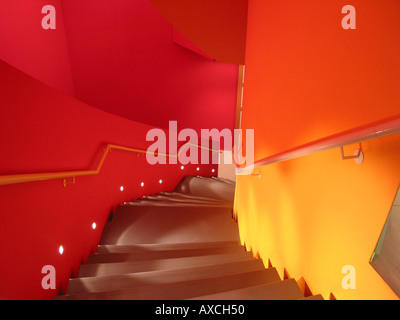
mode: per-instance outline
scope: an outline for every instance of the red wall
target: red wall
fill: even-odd
[[[146,148],[148,144],[145,140],[146,132],[154,126],[168,127],[168,120],[178,120],[178,130],[185,128],[233,128],[236,102],[237,66],[225,63],[214,62],[174,43],[172,37],[172,27],[148,1],[52,1],[57,11],[57,30],[45,30],[41,28],[41,8],[49,3],[38,0],[1,1],[0,8],[0,128],[1,140],[0,175],[91,169],[96,166],[104,145],[109,143]],[[108,156],[99,175],[76,178],[76,183],[63,187],[62,180],[58,180],[0,186],[0,238],[1,274],[6,275],[0,286],[0,299],[52,299],[60,289],[65,289],[69,277],[78,271],[79,265],[97,245],[104,225],[112,208],[119,203],[147,194],[170,190],[186,175],[211,175],[212,165],[204,165],[196,172],[197,165],[189,165],[182,171],[179,165],[149,166],[143,156],[114,150]],[[57,290],[44,291],[41,287],[41,268],[46,264],[55,265],[57,273]],[[58,254],[58,246],[63,244],[65,251],[63,255]],[[90,228],[93,221],[99,226],[95,231]],[[143,180],[145,188],[139,187]],[[147,125],[133,120],[151,124]]]
[[[164,128],[168,127],[168,120],[177,120],[179,128],[191,128],[198,130],[205,128],[234,128],[235,118],[238,66],[228,63],[216,62],[194,53],[173,42],[173,27],[148,0],[133,1],[111,0],[63,1],[63,10],[68,44],[75,87],[76,97],[85,102],[106,111],[141,122]]]
[[[233,64],[213,61],[184,48],[173,41],[173,27],[148,0],[89,0],[84,2],[76,0],[58,0],[50,2],[56,8],[57,30],[43,30],[41,24],[44,15],[41,11],[44,5],[51,4],[43,0],[1,0],[0,5],[0,59],[10,64],[50,86],[98,108],[130,119],[164,128],[168,128],[168,120],[177,120],[180,128],[192,128],[198,130],[205,128],[234,129],[237,86],[238,66]]]
[[[176,0],[150,0],[170,22],[206,53],[218,61],[228,62],[243,65],[245,60],[246,33],[247,27],[247,12],[248,0]]]
[[[114,150],[108,156],[99,175],[76,178],[76,183],[63,187],[62,180],[57,180],[0,186],[0,220],[0,254],[2,258],[0,273],[4,275],[0,287],[0,299],[52,299],[61,288],[65,290],[67,282],[72,273],[77,273],[79,266],[97,246],[102,230],[112,208],[119,203],[147,194],[170,190],[186,175],[199,175],[210,176],[212,167],[217,170],[217,166],[203,165],[198,172],[195,165],[189,165],[182,171],[179,165],[164,165],[152,166],[147,163],[144,156],[139,157],[135,154]],[[3,138],[1,142],[0,175],[23,173],[90,169],[96,166],[104,144],[110,143],[146,149],[145,135],[151,127],[101,111],[60,93],[33,79],[5,63],[0,61],[0,96],[3,104],[0,110],[0,131]],[[41,286],[41,268],[47,264],[56,266],[57,290],[43,290]],[[58,248],[61,244],[65,248],[64,255],[59,255]],[[91,229],[92,222],[96,222],[98,227],[95,231]],[[159,178],[164,181],[162,185],[158,184]],[[139,187],[143,180],[145,188]],[[120,192],[120,186],[124,186],[124,191]]]
[[[0,0],[0,58],[10,64],[52,87],[63,92],[74,95],[72,76],[67,47],[62,11],[61,0],[48,1],[44,0]],[[52,4],[56,10],[56,30],[44,30],[41,25],[42,19],[45,15],[41,13],[43,6]]]

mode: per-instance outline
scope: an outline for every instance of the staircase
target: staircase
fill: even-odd
[[[232,217],[232,209],[235,185],[228,180],[216,178],[188,177],[179,184],[174,191],[146,197],[118,206],[112,218],[105,227],[97,253],[91,254],[87,264],[81,265],[77,278],[70,279],[66,294],[57,296],[56,300],[181,300],[186,299],[219,300],[315,299],[323,299],[320,295],[305,297],[294,279],[281,280],[275,268],[265,268],[261,259],[256,259],[240,245],[237,226]]]

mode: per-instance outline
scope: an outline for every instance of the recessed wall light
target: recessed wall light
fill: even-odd
[[[141,187],[144,187],[144,182],[141,182],[140,186],[141,184]]]
[[[93,222],[92,225],[92,229],[95,230],[97,226],[95,222]]]
[[[215,169],[212,169],[213,174],[215,171]]]
[[[58,250],[60,255],[62,255],[64,251],[64,249],[62,245],[61,244]]]
[[[197,167],[197,171],[201,170],[199,169],[201,168]]]
[[[182,171],[184,168],[184,166],[181,166]]]
[[[124,187],[122,185],[120,188],[120,191],[124,191]]]
[[[163,182],[163,180],[160,179],[159,182],[161,185]]]

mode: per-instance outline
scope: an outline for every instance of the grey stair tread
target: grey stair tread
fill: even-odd
[[[209,248],[216,247],[235,246],[240,245],[239,241],[218,241],[214,242],[201,242],[185,243],[145,244],[123,245],[99,245],[97,249],[97,253],[137,252],[146,251],[176,250],[181,249],[186,249]]]
[[[232,207],[233,203],[225,201],[212,201],[208,200],[192,199],[188,199],[177,197],[167,196],[163,196],[160,195],[156,196],[148,197],[132,201],[126,203],[134,203],[139,202],[146,203],[144,202],[159,203],[157,202],[165,203],[170,204],[168,203],[185,204],[183,203],[191,204],[208,205],[213,206],[211,205],[218,206],[228,206]]]
[[[215,179],[215,180],[223,182],[234,185],[236,184],[235,181],[230,180],[228,179],[217,177],[211,177],[211,179]]]
[[[199,294],[210,294],[250,286],[259,283],[270,283],[276,281],[277,271],[273,268],[267,269],[251,271],[201,279],[171,283],[159,285],[151,285],[104,292],[85,293],[60,297],[61,299],[98,300],[177,300],[188,299]]]
[[[261,284],[240,289],[228,291],[220,293],[209,295],[202,295],[192,299],[195,300],[297,300],[305,297],[294,279],[289,279],[285,280],[267,284]]]
[[[305,297],[294,279],[281,281],[275,268],[265,269],[262,260],[255,260],[250,252],[246,252],[241,245],[237,225],[232,218],[232,211],[235,188],[235,182],[215,177],[186,177],[173,191],[147,196],[118,206],[113,215],[113,219],[106,224],[96,253],[90,255],[87,264],[81,265],[77,278],[70,279],[66,295],[56,297],[57,300],[122,300],[126,299],[139,300],[181,300],[185,299],[208,300],[324,300],[321,295]]]
[[[316,294],[318,295],[314,295],[306,297],[299,299],[300,300],[324,300],[324,299],[321,294]]]
[[[80,278],[70,279],[68,285],[67,294],[72,294],[84,292],[97,292],[121,289],[129,287],[177,282],[192,280],[201,279],[235,273],[259,270],[263,270],[264,266],[261,260],[244,260],[232,262],[192,268],[167,270],[162,270],[110,276]]]
[[[191,197],[191,198],[174,195],[175,196],[169,195],[163,195],[159,194],[159,195],[146,196],[140,199],[147,200],[157,200],[155,201],[164,200],[182,202],[205,203],[203,202],[210,203],[229,203],[228,201],[224,201],[213,199],[202,199],[198,197]]]
[[[203,179],[199,177],[186,177],[174,190],[174,192],[178,192],[205,197],[214,198],[228,201],[233,202],[235,190],[235,186],[224,183],[211,179]]]
[[[121,262],[109,263],[87,264],[81,265],[79,270],[78,277],[87,277],[111,275],[148,271],[165,270],[169,270],[177,268],[187,268],[211,265],[216,264],[227,263],[235,261],[252,260],[253,258],[251,253],[247,252],[243,252],[241,253],[220,254],[194,257],[190,257],[140,261],[136,262]]]
[[[152,243],[176,243],[224,241],[239,241],[239,232],[236,224],[232,219],[232,209],[223,207],[172,207],[138,206],[120,205],[116,210],[112,221],[105,226],[101,237],[100,244],[129,244]]]
[[[163,192],[159,194],[161,195],[185,199],[197,199],[214,202],[232,202],[215,198],[205,197],[200,196],[196,195],[192,195],[187,193],[177,192]]]
[[[156,194],[158,195],[146,196],[140,199],[145,200],[152,200],[159,201],[164,200],[180,202],[202,203],[209,203],[222,204],[220,203],[227,204],[232,204],[232,202],[215,199],[208,198],[204,198],[192,196],[185,196],[182,194],[176,194],[172,195],[168,194]]]
[[[232,207],[232,204],[228,203],[217,203],[205,202],[201,203],[189,202],[182,202],[163,200],[155,201],[157,200],[149,200],[143,199],[145,200],[137,200],[129,202],[125,202],[124,205],[139,206],[148,206],[169,207],[229,207],[227,208]]]
[[[235,183],[234,181],[223,178],[217,177],[208,177],[198,176],[196,177],[208,181],[217,182],[230,185],[235,185]]]
[[[206,248],[184,249],[163,250],[159,251],[148,251],[132,252],[110,253],[98,253],[90,254],[88,259],[88,263],[107,263],[118,262],[139,261],[143,260],[164,259],[169,258],[192,257],[215,254],[235,253],[244,252],[244,248],[238,245],[236,246],[212,247]]]

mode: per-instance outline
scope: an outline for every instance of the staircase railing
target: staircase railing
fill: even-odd
[[[95,169],[80,170],[74,171],[66,171],[43,173],[30,173],[26,174],[4,175],[0,176],[0,185],[8,185],[20,183],[40,181],[48,180],[61,179],[73,178],[73,181],[75,181],[75,177],[82,176],[98,175],[100,171],[107,156],[111,150],[119,150],[141,154],[146,154],[159,155],[167,157],[178,157],[184,151],[187,146],[193,146],[198,147],[209,150],[215,152],[219,152],[219,151],[209,148],[202,146],[195,145],[189,142],[187,142],[180,147],[179,151],[175,154],[164,153],[156,152],[152,152],[147,150],[134,148],[111,144],[108,144],[104,149],[102,155],[98,164]],[[64,180],[64,187],[68,183]]]
[[[314,153],[335,148],[341,148],[343,159],[351,158],[353,157],[343,157],[343,147],[349,145],[383,137],[395,134],[400,133],[400,113],[398,115],[351,129],[310,142],[285,151],[277,154],[260,159],[254,162],[254,165],[247,165],[243,167],[237,167],[237,173],[244,173],[265,165],[289,160],[313,154]]]

